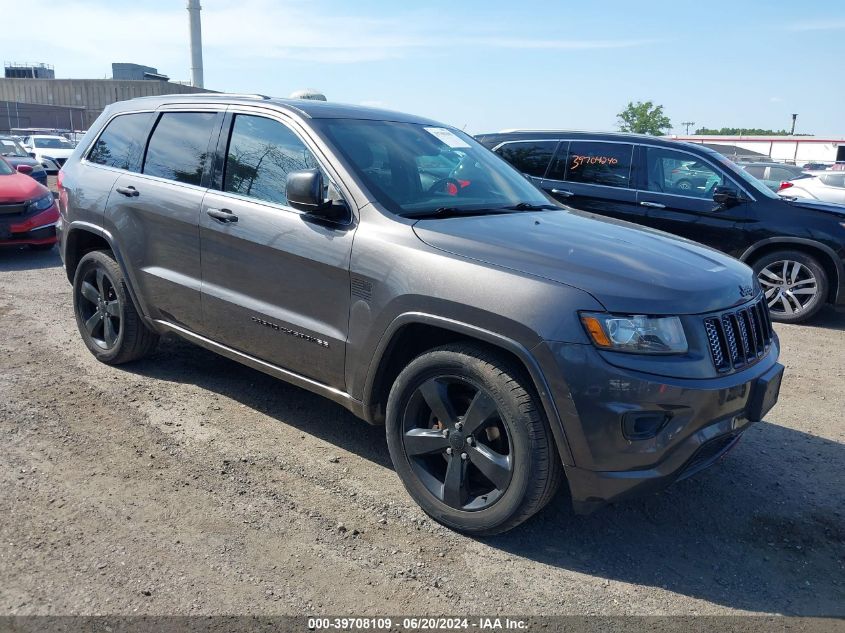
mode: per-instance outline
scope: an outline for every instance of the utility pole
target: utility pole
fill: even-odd
[[[686,131],[686,135],[689,135],[689,131],[691,126],[695,125],[695,122],[687,121],[685,122],[681,122],[681,126],[685,126]]]
[[[794,113],[790,116],[792,116],[792,125],[790,135],[794,135],[795,131],[796,121],[798,114]]]

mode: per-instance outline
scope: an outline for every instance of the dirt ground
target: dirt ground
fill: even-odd
[[[464,537],[430,522],[409,498],[390,466],[383,429],[369,426],[328,401],[176,339],[166,339],[150,359],[117,369],[98,364],[81,343],[71,312],[69,288],[56,253],[0,251],[0,614],[525,614],[716,614],[750,612],[845,616],[845,389],[845,315],[826,310],[811,326],[777,326],[787,370],[779,404],[722,463],[655,496],[614,506],[586,518],[570,514],[565,491],[539,516],[506,535],[482,540]]]

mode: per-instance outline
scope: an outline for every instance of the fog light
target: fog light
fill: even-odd
[[[666,424],[672,415],[664,412],[650,412],[638,411],[625,413],[622,419],[622,425],[623,435],[629,440],[643,440],[653,438]]]

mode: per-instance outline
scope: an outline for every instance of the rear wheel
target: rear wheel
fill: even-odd
[[[799,251],[777,251],[766,255],[755,262],[753,268],[764,291],[772,319],[783,323],[799,323],[807,320],[817,313],[825,303],[829,288],[827,275],[821,264],[812,256]]]
[[[562,468],[549,428],[521,371],[506,359],[479,346],[467,344],[441,347],[419,356],[400,373],[391,390],[387,407],[387,439],[393,463],[408,492],[427,514],[439,522],[457,530],[478,535],[489,535],[505,531],[521,523],[538,511],[551,499],[562,478]]]
[[[109,251],[92,251],[83,256],[76,269],[73,285],[73,302],[78,328],[85,344],[98,360],[107,364],[116,365],[141,358],[153,350],[157,344],[159,336],[144,324],[129,295],[122,270]]]

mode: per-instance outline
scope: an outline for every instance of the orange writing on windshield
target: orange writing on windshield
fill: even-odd
[[[592,165],[600,164],[601,165],[610,165],[612,166],[618,164],[618,159],[610,156],[598,156],[572,155],[572,163],[569,169],[576,169],[585,164]]]

